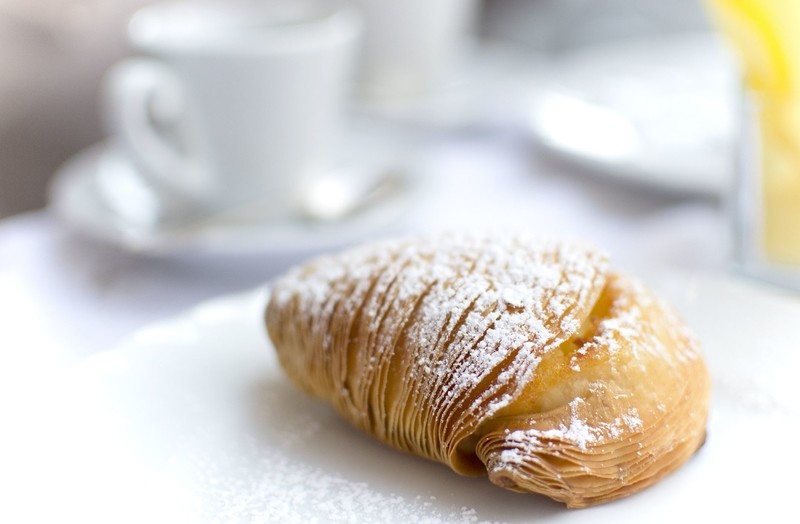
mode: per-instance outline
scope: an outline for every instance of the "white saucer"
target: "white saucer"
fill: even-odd
[[[542,497],[517,495],[492,485],[484,478],[464,478],[440,465],[391,450],[346,424],[325,404],[297,390],[282,373],[262,325],[267,292],[263,289],[205,303],[188,313],[143,330],[116,350],[100,353],[56,378],[31,377],[25,392],[2,396],[12,409],[4,418],[6,443],[0,451],[9,455],[0,469],[0,484],[7,475],[6,503],[0,506],[0,521],[122,523],[314,522],[387,523],[561,522],[568,523],[782,522],[796,509],[792,473],[800,467],[800,458],[792,451],[800,420],[797,372],[800,356],[792,343],[800,306],[798,298],[724,276],[663,275],[649,283],[678,308],[702,342],[714,382],[707,444],[682,468],[638,495],[597,507],[572,512]],[[21,512],[3,520],[3,511]]]
[[[137,176],[131,164],[115,149],[105,144],[99,144],[80,153],[61,167],[54,177],[49,192],[49,205],[65,223],[75,230],[132,252],[158,256],[181,254],[233,255],[306,252],[329,249],[363,240],[391,229],[409,208],[420,180],[415,170],[418,166],[391,164],[377,167],[395,170],[403,179],[403,189],[373,205],[365,206],[336,221],[322,222],[299,218],[267,221],[246,213],[230,213],[225,216],[196,221],[184,226],[168,229],[140,227],[120,212],[120,206],[114,206],[102,189],[100,181],[118,178],[121,184],[126,178]]]
[[[554,58],[529,106],[528,128],[545,150],[594,173],[624,182],[680,193],[718,196],[726,190],[732,177],[737,82],[732,61],[715,37],[708,34],[687,34],[646,39],[624,40],[577,50]]]

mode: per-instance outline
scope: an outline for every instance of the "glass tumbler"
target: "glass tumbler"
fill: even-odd
[[[711,19],[739,61],[742,77],[740,154],[732,208],[735,260],[741,272],[800,290],[800,31],[800,2],[793,0],[704,0]]]
[[[800,291],[800,91],[776,92],[743,88],[741,100],[739,157],[732,202],[733,243],[735,264],[742,273]]]

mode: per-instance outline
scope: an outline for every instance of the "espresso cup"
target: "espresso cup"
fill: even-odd
[[[378,99],[404,98],[425,95],[440,89],[453,78],[468,46],[478,3],[476,0],[356,0],[363,12],[365,23],[359,82],[361,94],[367,98]]]
[[[110,70],[106,85],[106,115],[112,143],[122,151],[149,186],[196,213],[213,213],[256,200],[267,218],[292,215],[304,186],[310,179],[329,169],[337,138],[341,134],[346,101],[352,81],[361,27],[360,13],[342,2],[331,0],[276,0],[258,3],[174,2],[149,6],[136,13],[130,20],[128,38],[137,56],[125,59]]]

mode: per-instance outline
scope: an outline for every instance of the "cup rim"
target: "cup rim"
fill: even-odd
[[[326,47],[355,39],[360,35],[363,25],[361,11],[349,2],[344,0],[333,0],[324,3],[325,9],[319,16],[295,23],[273,26],[273,30],[240,32],[220,30],[206,35],[196,34],[183,40],[169,33],[169,18],[192,12],[198,13],[211,7],[207,4],[182,0],[175,0],[144,7],[135,12],[128,21],[127,34],[129,42],[135,50],[155,55],[164,54],[192,55],[199,54],[263,54],[286,55]],[[236,7],[221,5],[214,9],[237,10],[256,12],[257,8]]]

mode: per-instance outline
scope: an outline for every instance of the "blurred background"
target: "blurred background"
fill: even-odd
[[[45,187],[58,167],[78,151],[100,140],[103,136],[98,100],[101,78],[112,63],[129,52],[125,38],[126,21],[130,14],[151,0],[0,0],[0,217],[45,206]],[[577,46],[585,46],[627,37],[660,35],[684,31],[705,31],[708,25],[700,2],[693,0],[657,1],[594,0],[483,0],[476,29],[481,37],[512,43],[521,49],[557,55]]]
[[[14,354],[37,364],[43,351],[69,362],[113,345],[135,330],[207,299],[260,285],[309,256],[380,236],[461,228],[506,229],[589,241],[612,252],[616,267],[650,271],[663,266],[695,270],[727,270],[730,263],[726,201],[732,176],[736,71],[710,26],[701,0],[477,0],[467,48],[451,81],[423,95],[380,102],[353,94],[351,117],[367,130],[356,128],[342,155],[386,185],[361,189],[344,214],[297,216],[282,222],[255,217],[202,221],[172,230],[147,209],[163,194],[146,189],[126,158],[99,164],[97,152],[106,153],[109,135],[101,105],[104,80],[112,65],[136,53],[126,36],[131,15],[150,0],[0,0],[0,217],[0,287],[16,328],[5,335],[31,342],[38,349]],[[316,193],[323,205],[336,201],[337,189],[322,185]],[[390,27],[415,46],[415,27]],[[441,5],[470,5],[469,0],[442,0]],[[292,0],[236,0],[256,4]],[[391,184],[399,171],[400,189]]]
[[[74,153],[101,139],[102,134],[98,101],[100,79],[111,63],[125,53],[125,26],[127,18],[134,9],[145,3],[139,0],[1,0],[0,5],[0,217],[44,206],[46,184],[57,168]]]

